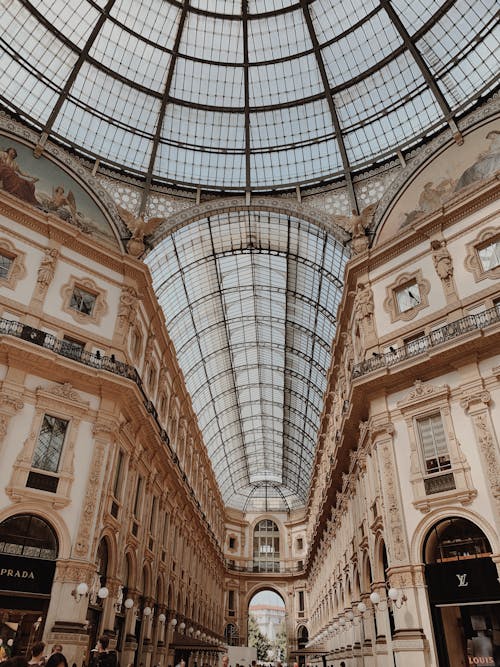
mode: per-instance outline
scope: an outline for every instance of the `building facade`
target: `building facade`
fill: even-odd
[[[36,165],[56,189],[43,200],[30,201],[33,191],[13,168],[0,191],[0,435],[2,451],[0,483],[0,633],[22,653],[36,639],[63,644],[69,663],[88,664],[98,634],[110,634],[124,664],[174,666],[182,657],[191,665],[215,665],[226,644],[246,644],[249,602],[256,592],[269,588],[284,598],[290,661],[335,667],[500,664],[500,447],[500,230],[498,206],[498,123],[495,102],[467,122],[461,147],[448,135],[438,138],[395,176],[376,205],[368,235],[352,225],[351,259],[347,262],[307,506],[293,511],[242,511],[225,506],[143,254],[148,251],[140,216],[130,234],[117,208],[119,183],[96,179],[88,167],[59,148],[47,151]],[[321,205],[270,197],[248,202],[210,199],[188,205],[172,197],[179,209],[164,217],[161,234],[229,210],[278,210],[324,227],[337,224]],[[3,127],[3,143],[15,145],[21,158],[34,150],[31,133],[10,119]]]

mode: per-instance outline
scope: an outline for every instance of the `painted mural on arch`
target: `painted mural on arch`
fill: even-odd
[[[0,189],[39,209],[54,214],[61,219],[75,226],[83,232],[108,243],[117,244],[116,238],[111,227],[98,206],[87,192],[65,171],[46,157],[35,158],[32,149],[9,137],[0,136]]]

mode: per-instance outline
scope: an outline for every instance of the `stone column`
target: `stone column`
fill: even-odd
[[[78,584],[85,583],[89,586],[95,569],[94,565],[79,561],[71,560],[57,563],[51,594],[51,598],[46,620],[43,639],[47,644],[62,643],[64,647],[64,653],[70,665],[74,662],[79,666],[88,656],[89,643],[88,624],[86,618],[89,599],[88,595],[78,596],[76,590]]]
[[[124,639],[123,648],[121,656],[121,665],[124,667],[134,662],[135,656],[138,646],[137,638],[135,634],[137,615],[137,609],[139,602],[139,593],[137,590],[129,589],[126,596],[134,601],[133,607],[125,610],[124,628],[123,626]]]
[[[106,582],[106,586],[109,591],[109,595],[103,602],[102,624],[103,632],[113,638],[115,633],[114,630],[116,610],[116,602],[120,586],[120,582],[117,578],[107,577]]]
[[[19,387],[13,386],[12,391],[8,382],[4,381],[2,384],[2,390],[0,393],[0,451],[6,436],[9,424],[12,417],[24,407],[24,404],[19,393]]]
[[[490,392],[478,386],[476,389],[467,391],[461,399],[461,404],[465,411],[471,417],[481,461],[493,509],[497,532],[500,532],[500,450],[491,418],[489,405],[491,401]]]
[[[374,667],[375,661],[373,650],[375,643],[375,627],[373,613],[367,612],[360,616],[360,635],[362,648],[363,664],[364,667]],[[361,600],[366,606],[368,610],[371,605],[368,593],[361,595]]]

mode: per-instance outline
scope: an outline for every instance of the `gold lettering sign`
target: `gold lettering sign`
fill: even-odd
[[[0,576],[24,579],[30,579],[34,580],[35,578],[33,571],[29,570],[23,570],[6,568],[2,568],[0,571]]]

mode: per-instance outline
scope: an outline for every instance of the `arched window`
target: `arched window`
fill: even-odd
[[[56,535],[51,526],[39,517],[27,514],[20,514],[7,519],[0,524],[0,553],[54,561],[58,555],[58,543]]]
[[[488,540],[480,528],[470,521],[459,517],[452,517],[441,521],[432,528],[427,536],[424,546],[424,562],[429,563],[443,563],[487,556],[491,556],[491,547]]]
[[[305,648],[308,642],[308,632],[307,627],[303,625],[298,628],[297,636],[297,640],[298,650],[301,650]]]
[[[279,531],[277,525],[271,520],[265,519],[258,522],[254,529],[253,548],[253,570],[259,572],[280,572],[280,554]]]
[[[237,626],[234,624],[230,623],[226,625],[224,632],[224,637],[226,642],[228,646],[239,646],[239,632]]]

